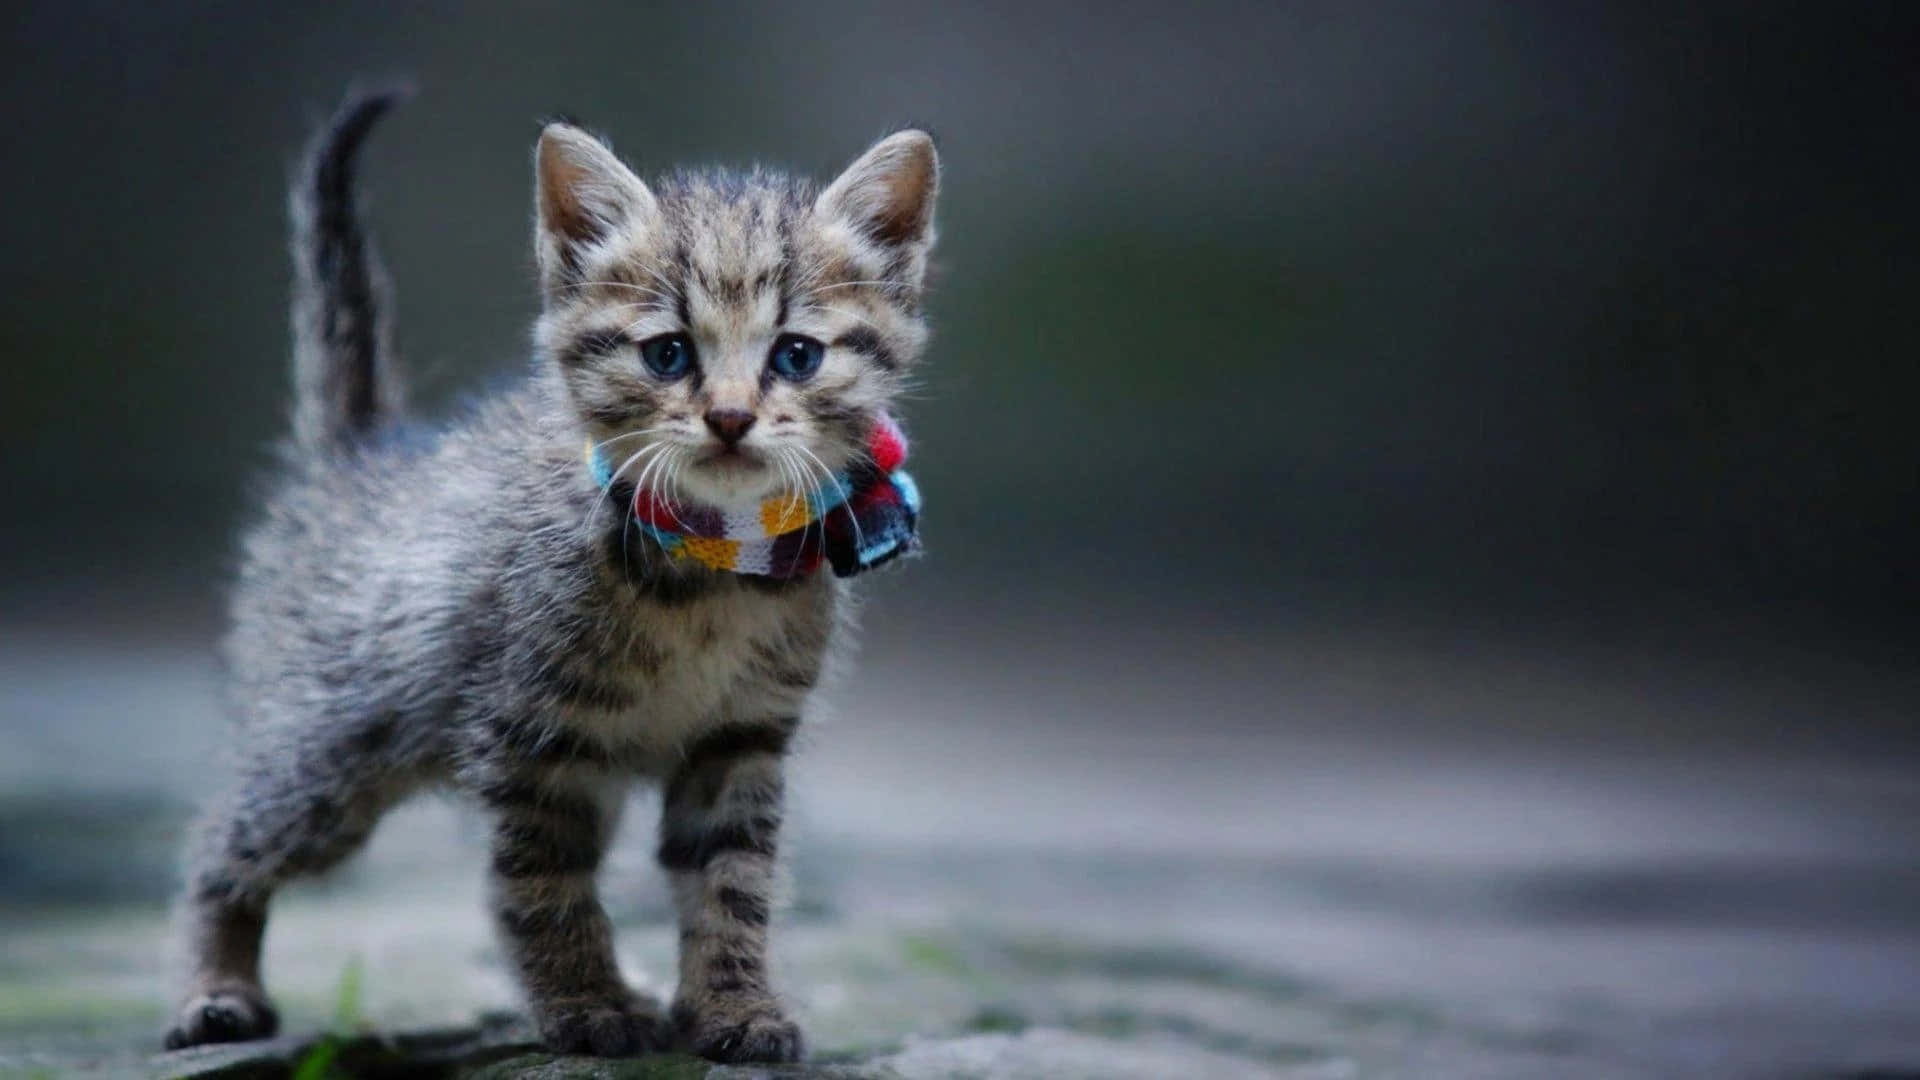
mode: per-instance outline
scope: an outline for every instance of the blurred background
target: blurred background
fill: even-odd
[[[823,701],[800,762],[786,978],[824,1053],[913,1075],[1847,1075],[1920,1066],[1920,621],[1916,621],[1916,253],[1913,8],[1434,5],[526,5],[482,0],[456,4],[21,3],[7,21],[0,142],[0,874],[0,1065],[132,1067],[161,1026],[160,943],[176,838],[223,737],[213,643],[235,542],[285,419],[284,180],[304,134],[354,81],[408,76],[422,92],[379,131],[364,166],[371,213],[399,290],[399,336],[420,412],[435,414],[522,370],[536,297],[528,252],[531,144],[538,116],[565,110],[603,131],[643,176],[681,164],[766,162],[826,178],[878,136],[911,122],[936,131],[944,159],[934,345],[905,416],[928,505],[925,557],[870,584],[860,663]],[[269,972],[296,1029],[322,1025],[344,954],[365,964],[371,1024],[436,1023],[512,1002],[479,914],[479,826],[453,802],[409,809],[339,881],[293,894],[271,940]],[[672,972],[642,809],[608,887],[636,978]]]

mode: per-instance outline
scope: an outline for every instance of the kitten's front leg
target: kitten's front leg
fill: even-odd
[[[616,816],[605,795],[586,784],[568,784],[517,777],[484,783],[480,794],[498,815],[492,839],[491,885],[493,910],[507,953],[527,997],[542,1039],[556,1052],[622,1056],[666,1048],[672,1033],[654,1000],[631,991],[619,974],[613,951],[611,927],[598,898],[594,878]]]
[[[783,756],[797,720],[781,719],[725,723],[694,742],[668,785],[663,809],[659,862],[671,873],[680,926],[680,977],[672,1014],[697,1054],[721,1062],[786,1062],[800,1059],[804,1046],[799,1028],[787,1019],[767,982],[766,947],[777,837],[784,798]]]

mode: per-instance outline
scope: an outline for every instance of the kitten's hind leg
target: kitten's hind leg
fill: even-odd
[[[219,803],[204,817],[189,856],[186,889],[178,912],[187,968],[173,1025],[164,1036],[167,1049],[268,1037],[278,1029],[278,1017],[260,983],[260,952],[272,892],[289,878],[326,871],[360,847],[383,813],[410,787],[335,748],[313,747],[270,762],[253,762],[233,794]]]
[[[206,1043],[239,1041],[270,1036],[278,1029],[278,1016],[261,987],[259,977],[259,952],[266,919],[266,903],[233,903],[195,898],[188,899],[188,948],[193,954],[193,973],[172,1027],[165,1033],[164,1046],[170,1050]]]

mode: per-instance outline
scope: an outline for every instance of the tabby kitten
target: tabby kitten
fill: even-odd
[[[531,375],[432,439],[393,437],[402,393],[390,350],[385,276],[359,223],[351,185],[356,151],[395,95],[350,99],[317,136],[293,187],[295,385],[292,438],[261,522],[246,537],[227,650],[237,714],[235,784],[207,809],[190,850],[180,922],[189,965],[168,1047],[268,1036],[278,1025],[258,972],[270,896],[286,880],[328,870],[360,846],[386,810],[426,786],[453,785],[492,813],[490,901],[503,945],[544,1041],[557,1051],[626,1056],[678,1042],[715,1061],[795,1061],[802,1036],[770,989],[765,958],[785,753],[834,635],[844,577],[911,545],[915,495],[896,462],[901,448],[885,410],[927,338],[920,306],[939,169],[930,137],[912,129],[882,139],[822,191],[776,173],[686,173],[649,187],[582,128],[553,122],[538,137],[534,240],[543,302]],[[619,973],[594,877],[633,780],[665,785],[657,858],[670,876],[680,925],[679,982],[671,1012],[629,989]],[[742,563],[753,544],[675,528],[660,514],[715,513],[734,522],[745,506],[786,522],[759,564]]]

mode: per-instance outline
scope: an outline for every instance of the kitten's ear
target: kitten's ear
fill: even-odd
[[[932,242],[932,222],[940,167],[932,138],[924,131],[909,128],[882,139],[858,159],[821,194],[816,203],[817,213],[847,222],[868,238],[891,247],[924,247]]]
[[[579,273],[581,251],[608,238],[621,228],[650,221],[657,211],[656,199],[644,183],[599,140],[579,127],[557,122],[548,124],[542,131],[536,151],[536,244],[543,285],[563,284]]]

